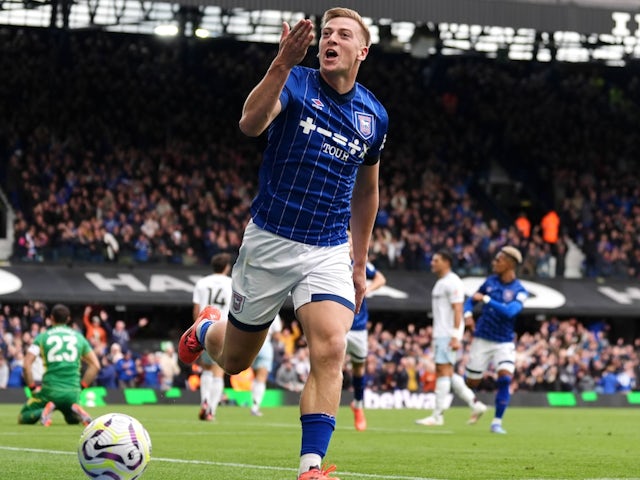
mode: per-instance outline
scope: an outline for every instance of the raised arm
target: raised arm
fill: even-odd
[[[87,335],[92,326],[90,319],[90,316],[92,309],[90,306],[86,306],[83,313],[83,323],[85,328],[85,332]]]
[[[282,107],[279,98],[290,72],[292,68],[303,60],[306,55],[307,50],[314,38],[314,25],[309,19],[302,19],[292,28],[284,21],[283,25],[279,50],[263,78],[250,93],[245,101],[239,125],[241,131],[247,136],[256,137],[263,133],[273,120],[280,112]]]

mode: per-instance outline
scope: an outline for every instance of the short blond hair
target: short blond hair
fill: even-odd
[[[500,251],[509,257],[513,260],[518,264],[521,264],[523,260],[521,252],[515,247],[511,246],[504,246]]]
[[[328,9],[324,14],[321,23],[321,28],[324,28],[329,21],[336,18],[350,18],[356,21],[360,25],[367,48],[371,45],[371,37],[369,29],[359,13],[354,10],[342,7]]]

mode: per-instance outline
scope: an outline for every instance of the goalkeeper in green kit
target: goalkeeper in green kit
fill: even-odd
[[[88,386],[92,383],[100,369],[99,360],[86,338],[79,332],[69,327],[71,317],[69,307],[58,303],[52,309],[50,318],[52,323],[49,329],[39,334],[28,349],[24,359],[24,381],[33,394],[22,407],[18,419],[19,424],[33,424],[39,421],[45,426],[50,426],[52,413],[57,409],[64,415],[65,421],[69,424],[89,424],[92,418],[78,403],[81,389]],[[33,363],[38,356],[42,357],[45,370],[40,387],[35,384],[32,372]],[[81,379],[82,362],[86,363],[87,367]]]

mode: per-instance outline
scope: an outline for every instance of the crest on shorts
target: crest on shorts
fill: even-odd
[[[361,134],[364,139],[369,139],[373,135],[374,127],[374,119],[373,115],[360,112],[355,112],[356,120],[356,127],[357,131]]]
[[[231,311],[234,313],[238,313],[242,312],[245,301],[245,297],[236,292],[233,292],[232,297],[232,302]]]

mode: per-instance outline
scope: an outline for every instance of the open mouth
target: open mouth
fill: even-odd
[[[337,58],[338,54],[335,50],[331,49],[328,49],[325,53],[325,57],[328,58]]]

